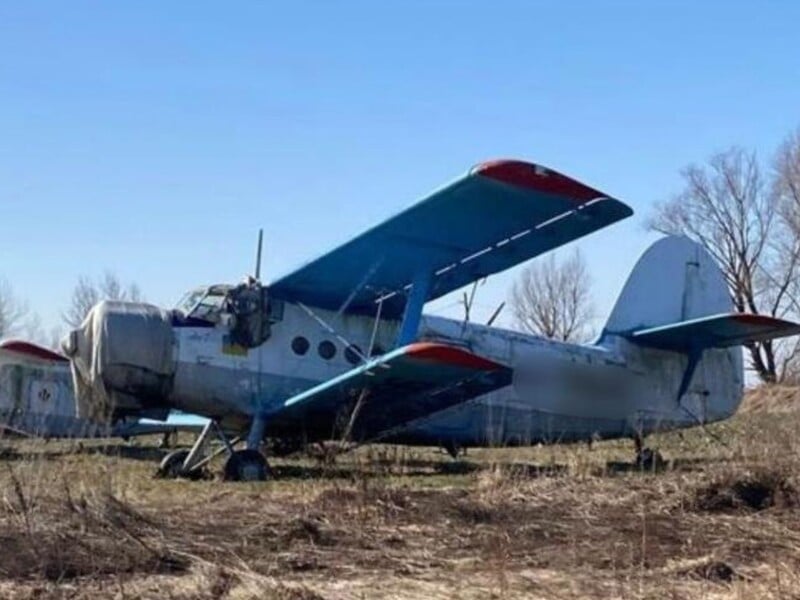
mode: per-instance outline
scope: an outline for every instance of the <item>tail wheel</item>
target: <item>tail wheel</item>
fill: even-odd
[[[246,482],[261,481],[265,481],[271,478],[271,473],[266,460],[260,452],[250,449],[246,449],[233,452],[226,462],[223,471],[223,479],[226,481],[242,481]]]

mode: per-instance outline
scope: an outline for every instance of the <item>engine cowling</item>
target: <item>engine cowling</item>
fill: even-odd
[[[171,314],[150,304],[104,301],[94,306],[79,328],[72,331],[62,342],[62,350],[70,358],[78,415],[84,418],[107,421],[116,416],[165,404],[171,391],[176,367],[176,340],[173,332]]]

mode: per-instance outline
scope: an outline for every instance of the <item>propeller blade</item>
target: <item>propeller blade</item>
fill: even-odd
[[[263,228],[259,230],[256,259],[255,277],[256,281],[260,281],[261,267],[262,258],[263,236]]]

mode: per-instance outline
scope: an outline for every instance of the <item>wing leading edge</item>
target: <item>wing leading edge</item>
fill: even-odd
[[[407,290],[421,277],[429,278],[424,301],[430,301],[481,278],[496,273],[630,216],[633,210],[621,202],[562,174],[531,163],[503,160],[479,164],[466,175],[447,185],[416,204],[313,261],[273,282],[270,286],[272,296],[324,308],[358,313],[375,314],[377,298],[383,298],[382,314],[387,318],[400,317],[405,307]]]
[[[281,409],[269,417],[270,429],[277,431],[303,431],[308,440],[337,439],[350,427],[350,440],[360,442],[375,440],[384,432],[509,384],[511,380],[511,369],[505,366],[456,347],[433,343],[415,343],[398,349],[287,400]],[[353,417],[354,411],[360,397],[363,401]]]

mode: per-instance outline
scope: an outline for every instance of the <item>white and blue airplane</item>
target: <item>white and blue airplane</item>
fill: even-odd
[[[253,277],[241,285],[215,285],[190,292],[175,310],[163,310],[150,305],[104,302],[96,306],[82,326],[66,337],[61,347],[71,363],[79,413],[99,418],[176,409],[210,419],[192,449],[174,452],[160,465],[163,475],[186,475],[208,461],[207,441],[217,435],[228,454],[224,477],[237,480],[264,480],[270,473],[260,445],[266,438],[287,449],[322,440],[433,445],[456,448],[629,437],[639,440],[653,431],[689,427],[724,419],[735,413],[743,392],[742,344],[800,333],[800,325],[764,316],[735,313],[721,272],[706,250],[684,237],[668,237],[654,243],[638,261],[597,342],[578,346],[512,331],[422,314],[425,303],[631,216],[632,210],[617,199],[548,168],[512,159],[484,163],[402,212],[266,286]],[[240,438],[247,448],[235,449]]]

